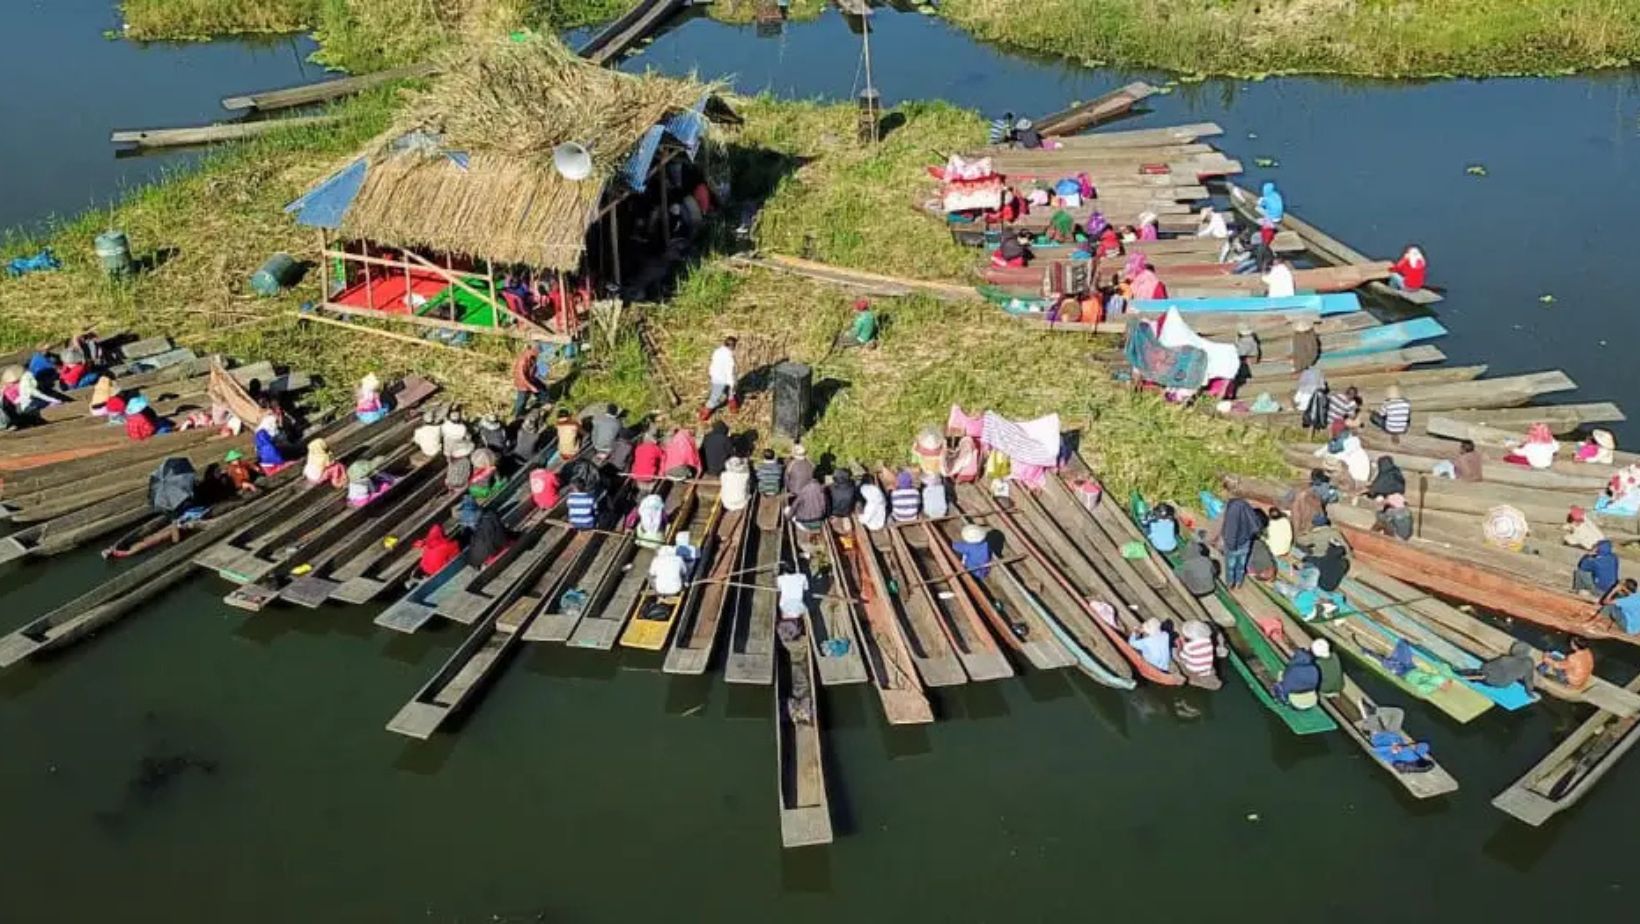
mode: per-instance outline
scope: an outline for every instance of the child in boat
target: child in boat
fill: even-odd
[[[397,480],[391,476],[378,471],[383,461],[382,456],[370,459],[356,461],[347,468],[346,504],[350,507],[361,507],[367,505],[387,491]]]
[[[361,423],[370,424],[378,422],[387,416],[388,409],[380,394],[381,382],[374,373],[367,373],[362,379],[356,395],[355,412],[356,417]]]
[[[311,485],[329,484],[338,489],[347,483],[346,468],[330,454],[326,440],[322,438],[315,438],[309,442],[303,472],[306,482]]]

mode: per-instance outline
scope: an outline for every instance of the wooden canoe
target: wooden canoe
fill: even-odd
[[[1404,388],[1457,383],[1474,381],[1484,375],[1488,367],[1484,365],[1440,366],[1423,369],[1351,374],[1327,375],[1328,388],[1336,392],[1355,387],[1364,394],[1369,391],[1380,392],[1389,385],[1398,384]],[[1286,374],[1278,378],[1252,379],[1257,389],[1275,392],[1296,390],[1297,376]],[[1413,434],[1404,434],[1400,445],[1409,447],[1408,437]],[[1443,448],[1443,454],[1454,447],[1449,444]],[[1388,444],[1387,434],[1381,438]]]
[[[636,530],[627,530],[614,541],[607,541],[593,565],[580,578],[581,585],[588,593],[585,610],[566,642],[569,646],[608,651],[613,648],[647,582],[647,574],[655,553],[655,547],[645,547],[636,542]],[[663,537],[657,545],[671,542],[679,522],[693,506],[695,485],[670,485],[664,481],[652,486],[655,492],[665,492],[667,524]]]
[[[970,678],[976,681],[1000,680],[1014,676],[1014,670],[986,628],[972,601],[960,583],[950,577],[939,549],[940,542],[934,538],[925,523],[916,521],[905,524],[891,524],[888,528],[892,542],[906,575],[913,582],[908,592],[922,597]]]
[[[647,564],[640,576],[642,589],[632,606],[625,628],[620,634],[619,642],[622,646],[651,651],[659,651],[666,648],[687,595],[687,590],[668,600],[662,600],[647,581]],[[703,555],[706,538],[714,535],[723,512],[718,500],[719,490],[714,484],[693,485],[694,495],[687,507],[681,510],[668,531],[667,543],[675,542],[679,532],[688,532],[691,542],[702,542],[695,548]],[[701,558],[696,563],[697,570],[708,568],[708,562]]]
[[[1071,666],[1075,659],[1050,630],[1030,598],[1017,583],[1006,579],[994,565],[993,573],[982,576],[965,571],[960,559],[952,549],[950,544],[961,539],[961,530],[968,521],[959,514],[929,524],[947,573],[953,576],[1003,646],[1013,651],[1033,668],[1040,670],[1052,670]]]
[[[1534,423],[1546,423],[1556,435],[1570,434],[1593,423],[1620,422],[1626,420],[1626,415],[1616,404],[1609,402],[1596,402],[1506,409],[1449,411],[1442,416],[1450,420],[1486,426],[1490,428],[1523,431]]]
[[[422,740],[430,738],[452,715],[469,706],[476,695],[496,674],[508,653],[516,646],[536,609],[527,605],[519,606],[536,579],[571,538],[570,529],[555,525],[511,565],[508,586],[475,624],[471,633],[432,676],[386,725],[388,731]]]
[[[820,682],[825,686],[865,683],[869,678],[861,648],[859,627],[856,623],[853,603],[855,599],[843,585],[839,561],[827,526],[822,526],[815,551],[804,561],[800,556],[796,562],[799,569],[808,571],[811,601],[804,615],[807,636]],[[787,537],[792,549],[800,548],[794,532]],[[788,530],[796,530],[794,525],[787,523]]]
[[[932,707],[924,692],[908,645],[897,624],[890,593],[875,563],[875,556],[859,534],[864,529],[848,520],[849,528],[843,531],[836,530],[835,521],[827,527],[828,551],[837,565],[839,581],[836,589],[854,601],[863,658],[886,719],[891,724],[922,724],[934,721]]]
[[[1142,81],[1134,81],[1087,102],[1074,105],[1064,110],[1035,119],[1036,130],[1045,137],[1067,136],[1076,134],[1125,114],[1140,102],[1157,92],[1155,87]],[[1174,134],[1193,133],[1193,137],[1217,133],[1212,131],[1213,126],[1196,125],[1175,130]],[[1107,146],[1120,146],[1120,141],[1106,141]]]
[[[1186,143],[1223,134],[1223,128],[1214,122],[1201,122],[1159,128],[1113,131],[1105,131],[1056,137],[1057,142],[1065,149],[1100,149],[1138,146],[1146,147],[1158,144]],[[1011,149],[1003,146],[991,146],[984,149],[983,153]],[[1039,131],[1043,120],[1038,120]]]
[[[735,576],[736,582],[744,585],[735,596],[734,616],[724,673],[727,682],[767,685],[775,682],[775,617],[778,593],[776,583],[784,538],[783,511],[785,496],[758,498],[748,537],[750,565],[749,571]],[[812,672],[811,662],[804,668]],[[777,688],[777,707],[781,696]]]
[[[1492,800],[1493,806],[1532,826],[1537,826],[1582,800],[1594,786],[1640,738],[1640,715],[1622,716],[1601,708],[1563,740],[1532,768]],[[1640,678],[1636,678],[1623,689],[1631,693],[1640,693]]]
[[[1425,419],[1425,431],[1431,435],[1428,439],[1439,439],[1442,445],[1453,446],[1451,441],[1469,439],[1482,448],[1497,450],[1500,458],[1503,452],[1524,442],[1524,430],[1506,429],[1443,415],[1431,415]],[[1570,459],[1571,446],[1564,446],[1568,454],[1558,459],[1549,470],[1571,474],[1592,473],[1606,473],[1604,477],[1608,477],[1612,467],[1640,464],[1640,453],[1614,450],[1612,466],[1577,462]]]
[[[820,737],[819,687],[815,667],[815,650],[813,644],[804,639],[796,644],[773,643],[771,654],[777,764],[777,790],[783,848],[829,843],[833,838]],[[794,561],[796,550],[782,547],[788,534],[777,521],[776,529],[765,535],[777,548],[777,560]],[[777,595],[764,592],[751,601],[771,625],[777,618]],[[808,694],[802,698],[809,714],[802,722],[794,717],[792,706],[799,677]]]
[[[1427,343],[1367,353],[1351,353],[1331,356],[1323,355],[1318,364],[1325,376],[1392,372],[1415,366],[1442,363],[1448,358],[1439,348]],[[1250,370],[1254,381],[1263,381],[1293,376],[1289,350],[1283,359],[1266,361],[1253,365]],[[1324,344],[1326,335],[1322,334]]]
[[[703,542],[698,569],[708,569],[692,583],[687,592],[661,668],[667,673],[700,675],[706,671],[725,620],[724,613],[732,605],[736,592],[731,582],[740,580],[746,544],[745,537],[752,530],[748,523],[755,511],[755,499],[744,509],[733,511],[724,510],[711,535]]]
[[[968,676],[934,610],[899,557],[892,534],[886,527],[874,532],[867,529],[856,516],[854,530],[870,548],[868,565],[878,571],[884,583],[890,590],[888,601],[894,608],[898,627],[906,641],[908,650],[925,687],[955,686],[968,682]]]
[[[1612,466],[1583,463],[1561,459],[1545,470],[1503,462],[1508,449],[1477,443],[1477,450],[1483,458],[1483,483],[1507,485],[1592,496],[1604,488],[1614,471]],[[1375,428],[1367,428],[1356,434],[1367,449],[1394,454],[1399,461],[1402,455],[1409,453],[1427,460],[1447,460],[1459,453],[1461,437],[1449,439],[1412,433],[1403,434],[1397,443]],[[1432,429],[1440,415],[1432,415],[1426,421],[1426,429]]]
[[[339,592],[347,581],[395,554],[421,556],[414,543],[434,521],[450,516],[455,500],[435,472],[419,489],[403,495],[372,522],[367,522],[317,556],[309,559],[307,571],[290,579],[280,590],[280,600],[309,608],[316,608]]]

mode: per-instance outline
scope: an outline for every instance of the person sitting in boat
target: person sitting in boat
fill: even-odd
[[[1320,555],[1312,554],[1306,555],[1302,560],[1305,569],[1313,569],[1313,575],[1300,574],[1300,588],[1304,590],[1313,576],[1314,587],[1329,594],[1336,593],[1351,568],[1347,547],[1341,538],[1334,537],[1329,539],[1324,551]]]
[[[1594,550],[1581,558],[1573,575],[1572,590],[1580,595],[1604,598],[1619,582],[1619,561],[1609,540],[1601,540],[1596,543]]]
[[[92,392],[89,404],[89,412],[91,416],[103,417],[110,415],[106,405],[110,399],[119,396],[120,390],[116,379],[111,376],[101,376],[92,387]]]
[[[582,429],[568,408],[560,408],[555,415],[555,427],[557,439],[557,450],[561,459],[572,459],[577,455],[581,447]]]
[[[1588,516],[1584,508],[1575,505],[1570,508],[1565,522],[1562,527],[1562,544],[1592,552],[1598,544],[1607,540],[1600,528]]]
[[[597,528],[603,497],[602,491],[596,482],[572,480],[565,502],[567,520],[571,528],[580,530]]]
[[[1439,461],[1430,469],[1433,475],[1466,482],[1478,483],[1483,480],[1484,459],[1472,440],[1462,440],[1459,445],[1459,450],[1452,459]]]
[[[1398,385],[1391,385],[1386,389],[1385,398],[1378,410],[1370,414],[1370,422],[1389,436],[1392,444],[1399,444],[1402,435],[1406,434],[1410,428],[1413,410],[1412,406]]]
[[[396,480],[393,476],[380,471],[385,458],[375,457],[367,460],[357,460],[347,467],[346,476],[346,502],[349,507],[362,507],[379,497],[393,486]]]
[[[62,352],[62,366],[56,371],[61,388],[72,390],[91,385],[98,379],[98,373],[93,370],[82,348],[71,346]]]
[[[1412,539],[1414,529],[1414,516],[1407,506],[1405,496],[1399,492],[1385,496],[1382,500],[1382,505],[1375,517],[1374,530],[1397,538],[1404,541]]]
[[[1062,207],[1053,212],[1049,219],[1048,227],[1045,233],[1046,239],[1054,244],[1069,245],[1076,243],[1077,239],[1076,226],[1073,216]],[[1075,187],[1075,180],[1069,182]]]
[[[656,480],[661,476],[664,453],[657,440],[653,430],[646,430],[639,439],[633,450],[630,477],[641,485]]]
[[[329,451],[327,441],[320,436],[309,441],[303,469],[304,478],[307,484],[314,485],[328,484],[337,488],[343,487],[347,482],[347,473],[345,467],[333,457]]]
[[[1253,540],[1248,558],[1247,571],[1248,576],[1262,583],[1268,583],[1275,580],[1277,573],[1277,564],[1276,559],[1262,535]]]
[[[530,472],[528,480],[532,502],[539,510],[552,510],[557,506],[560,499],[561,481],[557,471],[544,468],[536,468]]]
[[[443,453],[449,457],[455,447],[462,444],[471,445],[471,440],[461,408],[457,406],[451,406],[446,412],[440,425],[440,434]]]
[[[951,543],[951,547],[960,560],[962,569],[981,581],[989,577],[993,556],[986,529],[982,526],[970,523],[962,528],[959,539]]]
[[[1326,506],[1336,497],[1336,489],[1332,486],[1326,473],[1320,469],[1313,469],[1308,484],[1293,488],[1283,499],[1292,531],[1295,540],[1306,535],[1312,526],[1316,516],[1325,514]]]
[[[14,418],[34,416],[46,408],[62,402],[43,390],[34,374],[21,366],[13,365],[0,372],[0,395],[9,407]]]
[[[1517,683],[1524,684],[1529,691],[1536,671],[1531,647],[1523,641],[1514,641],[1507,653],[1484,661],[1479,668],[1459,670],[1456,674],[1465,679],[1479,682],[1488,686],[1501,689],[1510,687]]]
[[[1228,239],[1230,235],[1227,223],[1223,214],[1218,212],[1211,206],[1205,206],[1200,210],[1196,236],[1201,238],[1222,239]]]
[[[412,458],[413,462],[425,462],[437,457],[443,449],[443,440],[438,409],[430,407],[422,411],[422,423],[412,433],[412,443],[417,449]]]
[[[256,494],[259,490],[254,482],[262,474],[255,464],[246,459],[240,449],[229,450],[225,457],[221,471],[231,484],[237,494]]]
[[[1321,346],[1319,337],[1314,328],[1314,324],[1306,318],[1298,318],[1293,323],[1293,332],[1291,354],[1291,361],[1294,374],[1300,374],[1317,364],[1321,355]]]
[[[1323,697],[1330,698],[1335,697],[1342,693],[1344,688],[1344,675],[1342,666],[1338,658],[1332,653],[1330,644],[1326,638],[1315,638],[1310,645],[1310,652],[1320,676],[1317,692]]]
[[[1295,651],[1284,668],[1279,680],[1271,690],[1272,695],[1280,702],[1296,710],[1308,710],[1318,706],[1322,674],[1311,651],[1306,649]]]
[[[1292,265],[1286,259],[1275,259],[1260,277],[1265,289],[1264,296],[1271,298],[1289,298],[1295,296],[1296,286]]]
[[[1027,150],[1043,148],[1043,138],[1029,118],[1020,118],[1015,122],[1012,143],[1016,148]]]
[[[1535,469],[1547,469],[1552,466],[1561,447],[1547,424],[1541,422],[1530,425],[1525,442],[1516,446],[1504,456],[1504,461],[1512,464],[1526,466]]]
[[[1414,291],[1423,289],[1425,285],[1427,266],[1427,262],[1420,248],[1414,245],[1408,245],[1399,259],[1391,267],[1391,272],[1388,282],[1394,288],[1401,291]]]
[[[808,577],[803,573],[791,561],[781,561],[776,582],[778,597],[777,609],[781,621],[800,621],[808,612],[807,596],[810,588]]]
[[[754,470],[754,478],[757,492],[760,496],[771,497],[778,495],[784,490],[784,467],[773,449],[765,449]]]
[[[702,462],[692,434],[688,429],[680,427],[674,430],[664,446],[662,462],[662,474],[669,479],[691,479],[699,476],[702,470]]]
[[[1171,671],[1172,659],[1172,643],[1160,620],[1153,618],[1145,620],[1128,638],[1128,644],[1152,667],[1161,671]]]
[[[1361,417],[1363,406],[1363,400],[1356,386],[1349,386],[1341,390],[1331,390],[1329,394],[1326,414],[1329,436],[1335,437],[1345,429],[1357,430],[1362,423]]]
[[[1168,297],[1168,291],[1164,283],[1160,278],[1152,264],[1146,262],[1139,271],[1129,282],[1134,300],[1153,300],[1164,299]]]
[[[677,549],[671,546],[662,546],[657,549],[649,567],[648,576],[652,593],[657,597],[665,599],[678,597],[683,592],[688,567],[686,562],[679,555]]]
[[[794,494],[786,509],[786,513],[796,527],[801,538],[805,539],[821,529],[831,509],[829,498],[824,486],[817,480],[811,480]]]
[[[1261,194],[1256,203],[1255,208],[1260,217],[1274,225],[1278,225],[1283,221],[1285,214],[1285,205],[1284,198],[1273,181],[1265,181],[1261,188]]]
[[[1358,437],[1346,430],[1316,452],[1316,456],[1323,460],[1323,466],[1331,476],[1347,479],[1347,488],[1353,491],[1362,490],[1368,483],[1372,473],[1371,459]]]
[[[921,494],[915,486],[915,479],[911,472],[902,470],[895,474],[895,486],[889,495],[890,510],[896,522],[905,523],[917,519],[921,511]]]
[[[511,447],[506,430],[496,416],[492,414],[485,414],[480,419],[476,429],[477,442],[480,446],[490,449],[498,458],[509,454]]]
[[[146,398],[139,395],[128,400],[124,408],[123,423],[126,435],[132,441],[145,441],[162,432],[161,422],[153,413]]]
[[[1179,546],[1179,527],[1174,508],[1169,504],[1163,503],[1157,505],[1146,513],[1141,523],[1150,544],[1155,550],[1165,555],[1174,552]]]
[[[886,526],[888,514],[888,498],[874,478],[865,478],[860,482],[859,491],[861,505],[857,515],[860,522],[865,528],[873,532],[879,531]]]
[[[1123,251],[1123,245],[1117,229],[1109,225],[1105,225],[1097,234],[1094,255],[1097,259],[1105,260],[1114,259],[1122,255]]]
[[[831,477],[827,490],[829,516],[836,518],[847,518],[852,516],[859,502],[858,488],[851,470],[847,466],[837,468]]]
[[[1198,685],[1211,687],[1219,683],[1215,668],[1215,657],[1226,657],[1227,651],[1222,641],[1215,642],[1215,633],[1208,623],[1199,619],[1187,619],[1180,628],[1176,656],[1179,664],[1186,676],[1194,680]]]
[[[1018,268],[1027,266],[1032,257],[1031,246],[1033,236],[1029,231],[1019,230],[1011,236],[1005,236],[997,250],[993,252],[990,259],[993,267],[1004,268]]]
[[[479,513],[476,525],[472,529],[472,537],[467,547],[465,558],[467,563],[476,568],[482,568],[495,559],[508,545],[510,538],[501,517],[494,509],[482,508]]]
[[[1565,654],[1554,652],[1547,653],[1537,666],[1538,675],[1550,681],[1577,691],[1586,686],[1594,673],[1594,657],[1586,641],[1576,635],[1569,638],[1569,652]]]
[[[357,420],[365,424],[377,423],[387,416],[389,409],[381,394],[381,382],[374,372],[364,375],[356,394],[355,415]]]
[[[498,474],[498,455],[486,445],[474,450],[469,457],[472,468],[466,487],[467,492],[477,500],[483,501],[494,495],[501,483]]]
[[[1180,561],[1175,572],[1188,592],[1199,599],[1214,595],[1217,579],[1216,564],[1209,555],[1204,541],[1199,535],[1191,540],[1184,543],[1180,550]]]
[[[646,548],[658,548],[665,540],[665,500],[659,494],[650,493],[643,496],[638,505],[637,512],[637,520],[634,531],[637,545]]]
[[[1235,345],[1237,354],[1245,367],[1249,367],[1260,362],[1262,358],[1262,343],[1250,324],[1242,323],[1237,326]],[[1246,375],[1250,376],[1251,372],[1250,368],[1245,371]]]
[[[1014,112],[1010,111],[1005,113],[1001,118],[992,120],[988,127],[988,143],[994,146],[1002,146],[1011,145],[1014,139],[1015,131],[1014,125],[1016,118]]]
[[[1631,577],[1617,583],[1600,598],[1599,613],[1612,620],[1623,632],[1631,634],[1640,633],[1640,592],[1640,583]]]
[[[1407,482],[1404,474],[1395,462],[1392,456],[1384,455],[1379,458],[1375,474],[1364,493],[1369,498],[1381,499],[1394,495],[1403,495],[1406,490]]]
[[[1580,444],[1574,454],[1574,459],[1579,462],[1594,464],[1612,465],[1615,459],[1615,437],[1606,429],[1595,429],[1587,440]]]
[[[702,462],[701,469],[703,476],[721,476],[729,459],[733,453],[733,443],[726,423],[719,418],[713,422],[700,442],[699,449]]]
[[[751,473],[746,459],[737,455],[729,459],[720,478],[719,502],[725,511],[735,511],[744,510],[751,502]]]
[[[1271,555],[1277,559],[1284,559],[1292,550],[1294,539],[1292,522],[1280,508],[1272,506],[1266,510],[1266,526],[1262,537]]]
[[[939,473],[927,473],[922,476],[921,498],[923,514],[930,519],[941,519],[949,514],[949,503],[946,484]]]

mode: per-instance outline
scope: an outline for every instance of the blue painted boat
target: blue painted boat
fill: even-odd
[[[1353,312],[1361,309],[1358,296],[1351,292],[1296,295],[1284,298],[1248,297],[1177,298],[1134,301],[1133,307],[1135,311],[1161,313],[1173,307],[1185,314],[1204,312],[1244,312],[1315,311],[1324,316]]]
[[[1323,354],[1329,358],[1358,356],[1400,349],[1415,342],[1443,337],[1449,332],[1434,318],[1425,317],[1333,335],[1324,341]]]

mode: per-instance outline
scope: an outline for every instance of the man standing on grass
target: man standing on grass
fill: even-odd
[[[541,406],[546,400],[547,387],[543,374],[538,367],[540,352],[540,345],[531,341],[515,361],[512,372],[513,382],[515,389],[515,400],[513,408],[513,419],[521,419],[531,406]]]
[[[738,410],[739,400],[735,393],[737,375],[734,351],[738,338],[730,336],[712,353],[709,364],[709,395],[700,415],[700,420],[704,422],[726,403],[731,411]]]

